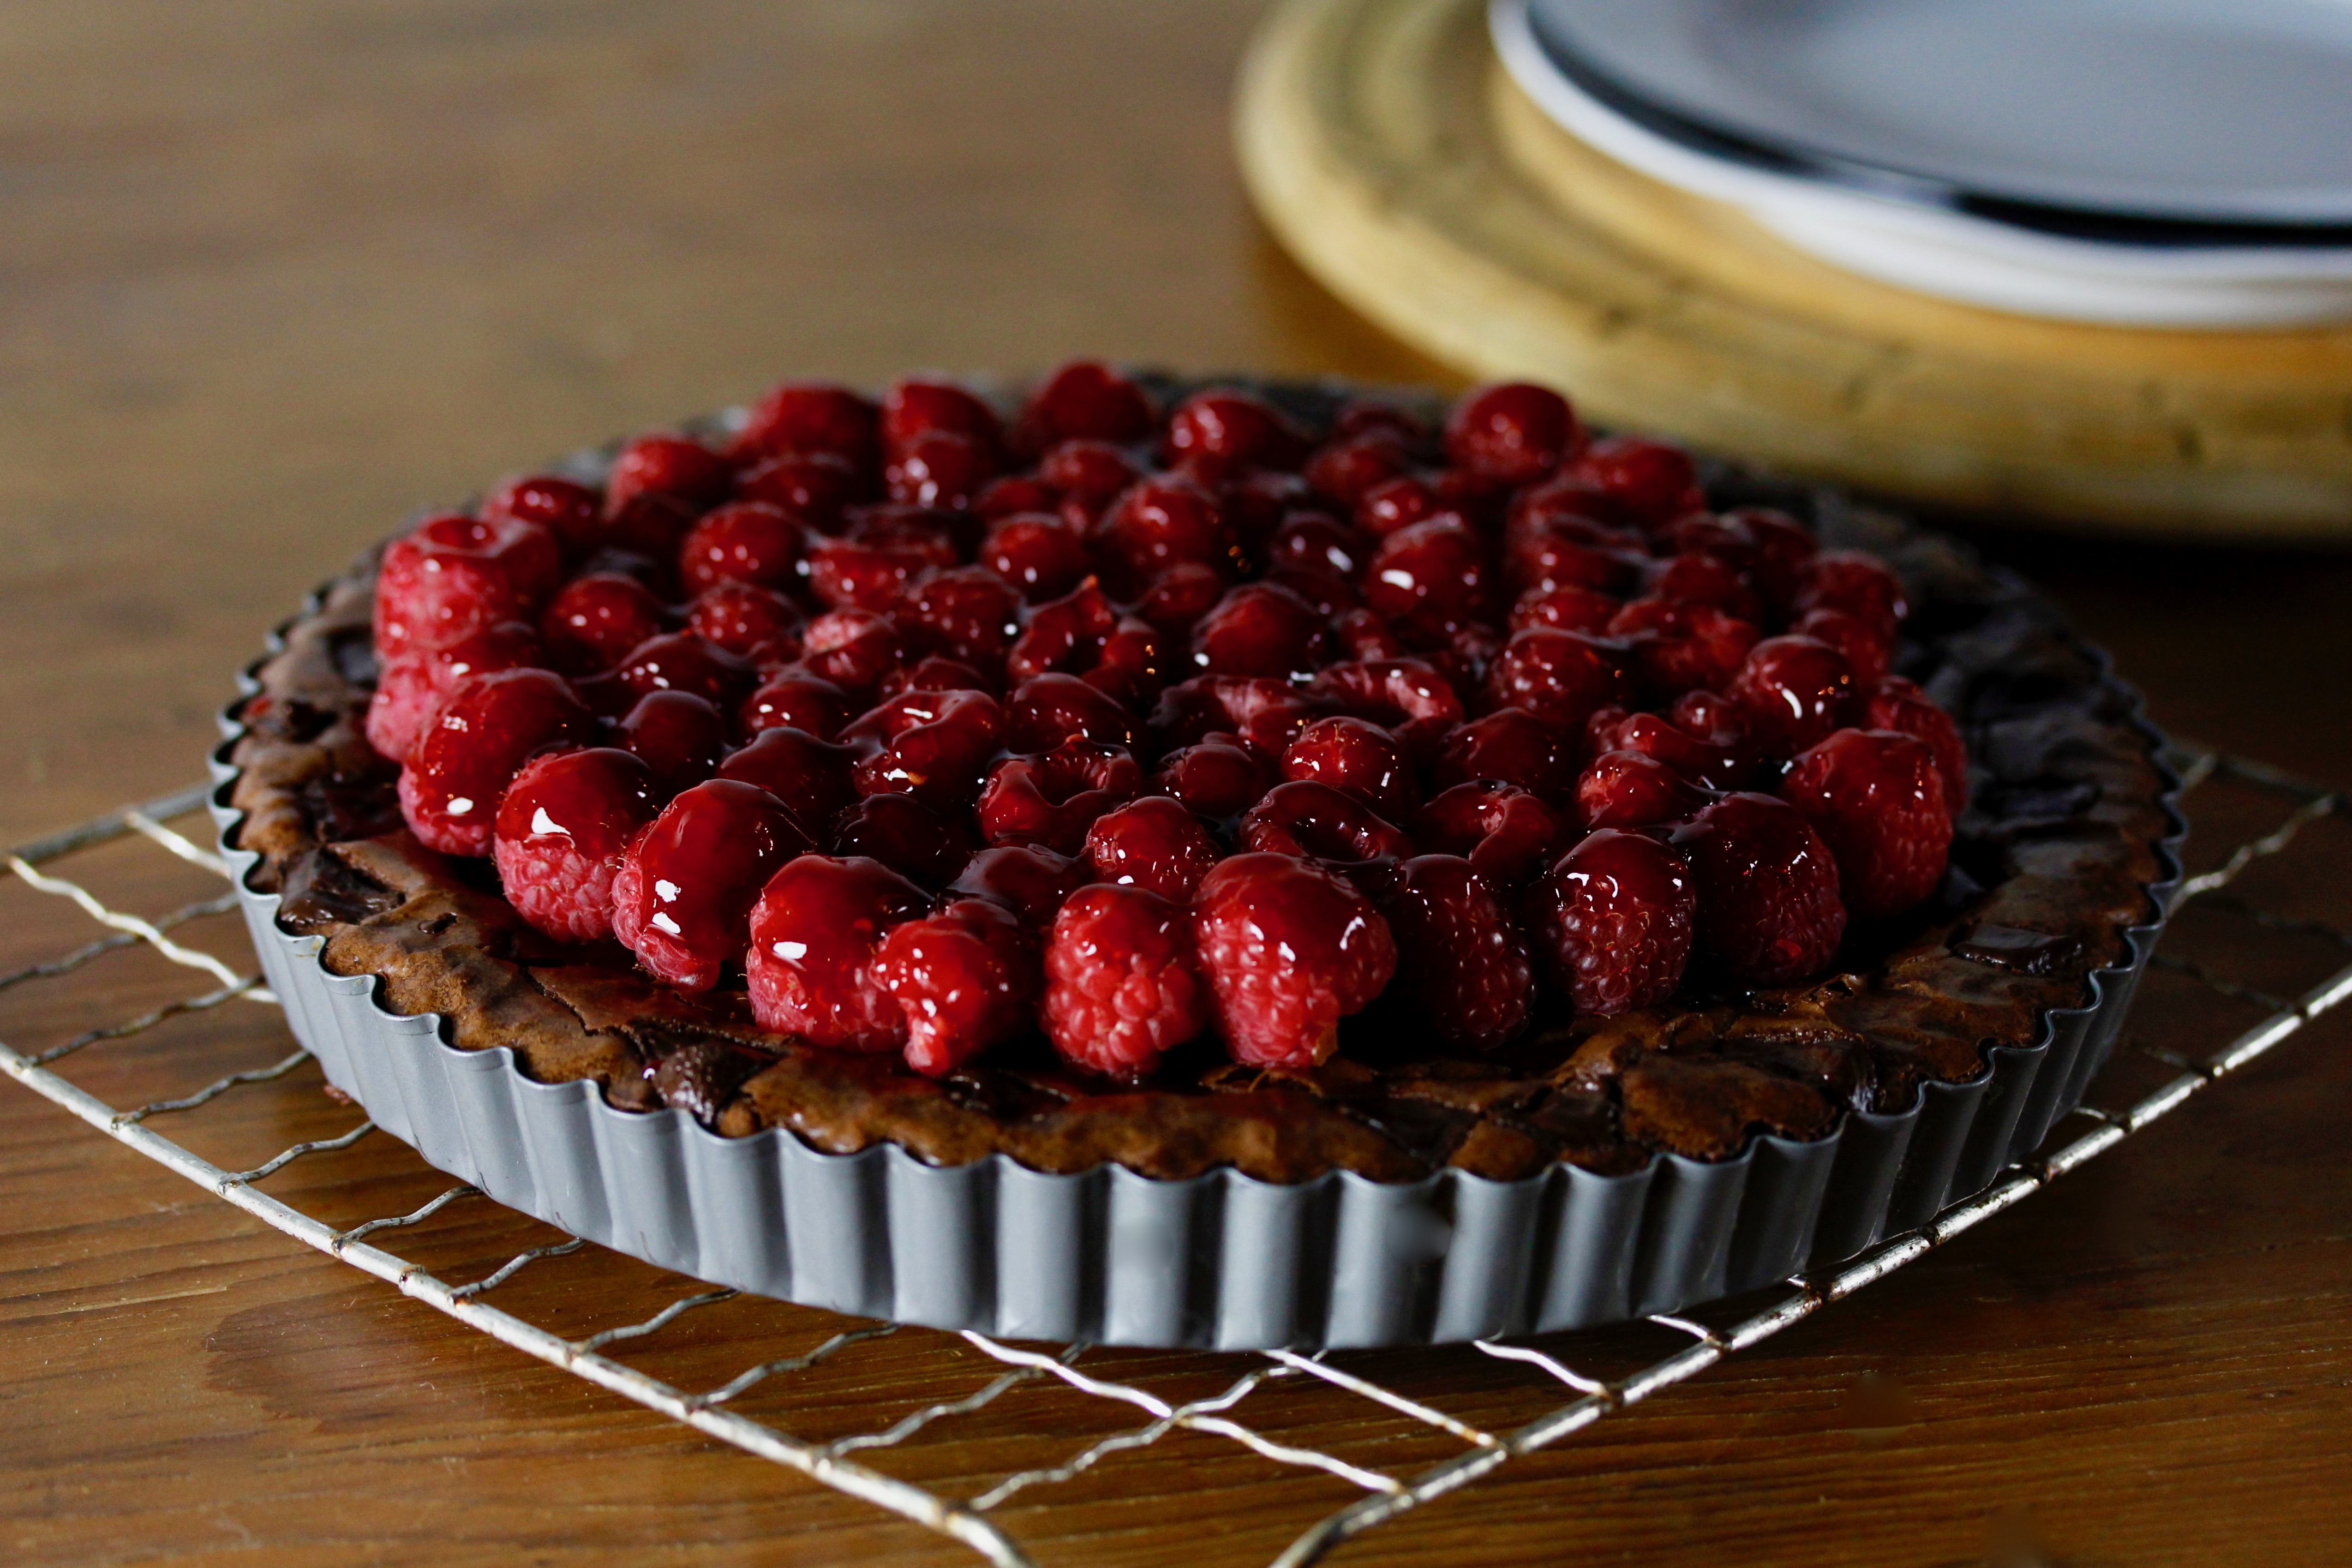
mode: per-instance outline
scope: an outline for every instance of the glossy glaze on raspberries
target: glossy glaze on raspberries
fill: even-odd
[[[1828,549],[1759,487],[1713,497],[1672,447],[1584,433],[1564,399],[1531,386],[1485,388],[1450,412],[1277,389],[1176,387],[1076,365],[1009,402],[937,381],[903,382],[877,404],[824,385],[779,388],[738,429],[633,441],[596,488],[534,475],[386,550],[373,584],[372,671],[334,655],[378,742],[291,793],[347,876],[367,886],[506,884],[513,938],[485,939],[588,1032],[644,1057],[643,1086],[596,1068],[617,1104],[659,1103],[659,1063],[684,1033],[716,1031],[772,1064],[697,1112],[735,1132],[782,1120],[837,1147],[892,1135],[942,1159],[987,1142],[1053,1167],[1079,1144],[1018,1145],[1036,1103],[1112,1104],[1133,1083],[1195,1107],[1150,1137],[1090,1123],[1085,1147],[1147,1170],[1220,1158],[1293,1176],[1332,1163],[1392,1175],[1435,1157],[1500,1173],[1552,1156],[1610,1168],[1648,1146],[1720,1154],[1721,1126],[1811,1135],[1843,1105],[1894,1104],[1926,1077],[1967,1077],[1961,1049],[1903,1044],[1928,1026],[1868,998],[1805,1005],[1833,1044],[1777,1045],[1769,1071],[1811,1088],[1757,1097],[1737,1020],[1946,938],[1993,876],[1945,868],[1970,784],[1959,725],[1919,684],[1939,661],[1906,622],[1919,593],[1870,553]],[[381,834],[394,794],[424,844],[496,865],[425,872]],[[498,806],[516,775],[589,825],[566,839]],[[1320,1130],[1279,1156],[1244,1136],[1268,1094]],[[1660,1083],[1696,1073],[1729,1109],[1665,1124]],[[925,1100],[922,1078],[988,1086]],[[807,1098],[867,1108],[826,1122]],[[1521,1089],[1398,1089],[1459,1079]]]

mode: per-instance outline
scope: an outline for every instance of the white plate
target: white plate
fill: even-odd
[[[1867,178],[1850,164],[1832,177],[1795,158],[1778,161],[1748,142],[1727,148],[1654,116],[1630,117],[1626,97],[1607,103],[1569,75],[1536,32],[1529,11],[1565,0],[1493,0],[1489,18],[1496,47],[1515,80],[1552,120],[1619,161],[1678,187],[1738,205],[1790,242],[1838,265],[1906,288],[2014,312],[2108,323],[2213,328],[2289,325],[2352,317],[2352,246],[2125,243],[2075,237],[1961,211],[1933,181],[1890,174]],[[1726,0],[1647,0],[1612,15],[1629,24],[1653,4],[1660,14],[1857,11],[1868,6],[1801,4],[1742,8]],[[1972,14],[1993,0],[1938,0]],[[2345,16],[2352,37],[2352,5],[2324,7]],[[2073,9],[2079,0],[2046,0],[2053,8]],[[2213,0],[2218,12],[2244,9]]]

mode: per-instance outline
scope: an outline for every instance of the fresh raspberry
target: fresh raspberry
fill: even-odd
[[[579,577],[565,584],[549,603],[540,619],[540,631],[551,662],[557,668],[577,676],[610,669],[635,647],[666,631],[667,622],[662,605],[643,584],[629,576],[601,573]]]
[[[950,902],[937,914],[899,923],[886,935],[870,966],[873,977],[901,1008],[907,1026],[906,1061],[915,1071],[940,1078],[1031,1026],[1031,1003],[1039,987],[1039,954],[1015,916],[992,901],[974,899]]]
[[[1333,617],[1333,632],[1348,660],[1358,662],[1410,658],[1414,657],[1413,649],[1383,617],[1360,605]]]
[[[616,726],[614,739],[617,745],[644,763],[656,779],[664,800],[714,775],[728,750],[728,726],[720,710],[702,697],[682,691],[660,690],[641,697]]]
[[[677,497],[656,491],[644,491],[616,504],[609,504],[594,537],[598,548],[622,550],[658,562],[675,562],[699,513],[698,508]]]
[[[1189,903],[1203,877],[1222,858],[1223,850],[1192,813],[1176,800],[1165,795],[1146,795],[1097,817],[1085,838],[1085,854],[1099,880],[1139,886],[1178,903]]]
[[[842,812],[834,821],[829,847],[835,855],[869,857],[926,887],[942,888],[959,877],[977,847],[968,812],[948,814],[930,808],[917,795],[894,794],[867,796]]]
[[[1241,817],[1238,837],[1248,849],[1313,859],[1370,888],[1384,888],[1396,864],[1416,853],[1412,837],[1357,799],[1314,781],[1291,781],[1276,787]]]
[[[566,553],[576,558],[584,554],[602,540],[603,500],[594,489],[557,476],[525,475],[504,482],[486,498],[480,510],[483,518],[493,521],[509,520],[541,525],[551,531]]]
[[[1811,531],[1788,513],[1769,508],[1738,508],[1723,515],[1725,522],[1737,526],[1748,541],[1751,555],[1750,571],[1756,584],[1774,610],[1785,614],[1794,602],[1803,568],[1818,550]]]
[[[1898,676],[1883,677],[1869,692],[1863,721],[1869,729],[1893,731],[1907,734],[1927,743],[1936,755],[1948,810],[1956,817],[1966,808],[1969,795],[1967,749],[1956,721],[1913,682]]]
[[[1687,690],[1719,689],[1733,680],[1761,634],[1757,624],[1735,617],[1717,605],[1688,600],[1653,596],[1626,603],[1609,621],[1608,635],[1632,646],[1645,689],[1661,700],[1670,700]]]
[[[597,747],[541,756],[526,763],[507,789],[497,814],[493,855],[506,899],[527,922],[559,940],[587,942],[611,936],[614,883],[630,843],[656,816],[657,782],[645,763],[626,752]]]
[[[1492,887],[1465,858],[1433,853],[1405,861],[1381,907],[1398,950],[1397,975],[1391,989],[1417,1026],[1451,1047],[1482,1052],[1495,1049],[1517,1036],[1526,1025],[1535,1002],[1535,973],[1522,938]]]
[[[851,700],[841,686],[810,673],[804,667],[787,666],[769,677],[742,704],[738,721],[743,732],[754,736],[779,726],[795,728],[821,740],[834,739],[854,712]]]
[[[1707,744],[1729,752],[1741,752],[1749,742],[1746,716],[1738,705],[1729,698],[1711,690],[1696,690],[1683,694],[1663,714],[1668,724]]]
[[[1624,605],[1612,595],[1570,583],[1550,588],[1530,588],[1514,604],[1507,625],[1514,633],[1534,626],[1600,636],[1606,636],[1610,623]]]
[[[1250,467],[1294,470],[1306,459],[1308,439],[1286,416],[1253,394],[1229,389],[1211,389],[1190,395],[1172,412],[1168,423],[1165,439],[1169,460],[1213,479],[1231,470]]]
[[[1014,443],[1024,450],[1040,453],[1064,441],[1079,437],[1121,444],[1141,441],[1150,434],[1158,419],[1151,402],[1140,388],[1098,362],[1074,362],[1058,368],[1033,394],[1020,421]]]
[[[1008,757],[992,767],[978,799],[977,813],[982,834],[992,844],[1022,842],[1044,844],[1066,855],[1080,851],[1097,816],[1134,798],[1143,784],[1140,767],[1124,748],[1073,740],[1038,755]]]
[[[891,928],[925,914],[930,901],[921,889],[877,860],[803,853],[772,873],[751,909],[745,968],[753,1016],[762,1028],[797,1036],[820,1047],[873,1053],[899,1051],[908,1040],[907,1015],[876,973],[876,958]]]
[[[1943,878],[1953,831],[1936,757],[1927,743],[1894,731],[1839,730],[1796,759],[1779,793],[1811,822],[1835,857],[1843,900],[1851,915],[1867,920],[1899,913],[1930,896]]]
[[[1506,510],[1506,537],[1525,527],[1560,527],[1564,538],[1597,547],[1626,549],[1646,554],[1647,543],[1640,530],[1623,517],[1622,507],[1597,479],[1580,472],[1569,471],[1517,491]]]
[[[1791,635],[1811,637],[1834,648],[1845,658],[1859,689],[1868,690],[1888,673],[1893,647],[1870,622],[1847,611],[1822,604],[1804,611],[1790,628]]]
[[[898,615],[901,626],[913,628],[910,639],[919,650],[941,653],[963,662],[992,668],[999,667],[1019,630],[1020,596],[1002,577],[982,566],[964,566],[932,572],[909,589]]]
[[[1829,646],[1810,637],[1784,636],[1760,641],[1753,647],[1727,692],[1742,709],[1753,741],[1770,756],[1790,758],[1847,723],[1856,704],[1853,674],[1843,657]]]
[[[1366,659],[1333,664],[1318,672],[1307,687],[1308,697],[1346,713],[1370,721],[1390,730],[1419,762],[1433,756],[1444,738],[1465,717],[1460,696],[1437,666],[1427,659],[1411,658]]]
[[[932,563],[943,567],[966,563],[984,537],[985,528],[970,512],[887,501],[852,510],[841,536],[860,544],[913,549],[923,552]]]
[[[783,592],[800,589],[807,580],[805,560],[814,541],[805,523],[765,501],[748,500],[723,506],[699,519],[688,534],[679,552],[679,575],[689,592],[699,594],[722,582],[743,582]]]
[[[812,547],[808,559],[810,590],[832,609],[856,608],[883,614],[896,607],[904,597],[908,584],[926,572],[952,563],[952,553],[909,543],[867,543],[847,539],[827,539]]]
[[[444,647],[416,652],[383,664],[364,722],[369,743],[383,756],[404,764],[450,695],[471,676],[543,663],[540,641],[526,624],[504,622],[484,629]]]
[[[827,453],[838,456],[858,468],[869,468],[877,460],[879,450],[879,412],[871,402],[846,388],[828,384],[803,383],[783,384],[768,393],[751,410],[745,426],[736,438],[732,451],[739,461],[789,453]]]
[[[835,609],[811,621],[803,632],[802,662],[808,673],[833,683],[855,696],[873,693],[886,675],[904,662],[907,650],[895,623],[884,614],[862,609]]]
[[[1285,855],[1249,853],[1223,861],[1204,879],[1195,899],[1194,934],[1215,1001],[1216,1015],[1234,1060],[1252,1067],[1302,1068],[1321,1064],[1337,1049],[1339,1019],[1360,1010],[1378,995],[1394,973],[1397,952],[1387,923],[1364,894],[1327,870]]]
[[[1342,508],[1353,509],[1363,495],[1379,485],[1407,473],[1412,466],[1410,447],[1391,430],[1371,430],[1355,436],[1335,438],[1316,450],[1304,465],[1303,473],[1317,492]]]
[[[1089,527],[1118,497],[1144,475],[1120,447],[1100,440],[1075,439],[1062,442],[1045,454],[1039,464],[1037,478],[1061,493],[1065,509],[1073,507]]]
[[[1214,674],[1280,678],[1303,677],[1328,660],[1329,650],[1323,617],[1299,595],[1279,585],[1260,582],[1240,585],[1226,592],[1192,630],[1192,660],[1197,669]]]
[[[984,522],[992,523],[1023,513],[1055,515],[1062,500],[1055,488],[1034,475],[1005,476],[991,481],[972,501],[971,511]]]
[[[655,690],[684,690],[704,698],[724,711],[730,711],[749,695],[757,680],[750,663],[721,649],[692,632],[658,635],[636,646],[613,668],[607,679],[632,696],[623,710],[637,698]]]
[[[411,829],[430,847],[453,855],[477,856],[490,853],[499,803],[510,779],[529,757],[545,746],[587,743],[594,735],[593,716],[562,677],[542,669],[517,668],[469,677],[454,693],[417,743],[398,784],[401,810]]]
[[[885,395],[881,406],[880,425],[885,451],[895,455],[909,450],[922,435],[945,431],[974,440],[992,456],[1001,449],[1003,440],[1003,427],[993,408],[965,388],[945,381],[908,377],[895,384]]]
[[[1654,563],[1646,574],[1646,596],[1712,606],[1724,614],[1750,625],[1760,623],[1765,613],[1762,600],[1739,569],[1715,555],[1685,552]],[[1696,515],[1687,521],[1712,521],[1703,515]]]
[[[1619,518],[1646,527],[1661,527],[1688,510],[1703,509],[1706,501],[1697,488],[1696,468],[1688,455],[1673,446],[1621,436],[1595,441],[1570,468],[1571,476],[1591,482],[1608,497]]]
[[[1822,970],[1836,953],[1847,916],[1838,890],[1838,868],[1829,850],[1801,814],[1774,796],[1741,792],[1718,800],[1673,833],[1670,842],[1688,864],[1697,896],[1695,952],[1717,975],[1737,984],[1759,986],[1786,984]]]
[[[1208,565],[1225,574],[1238,568],[1236,539],[1214,495],[1195,482],[1176,474],[1143,479],[1122,494],[1105,514],[1093,542],[1109,582],[1139,589],[1179,563]]]
[[[1015,688],[1006,705],[1005,745],[1022,752],[1046,752],[1072,739],[1118,746],[1133,746],[1139,727],[1133,714],[1106,692],[1072,675],[1050,673],[1029,678]]]
[[[858,764],[855,775],[861,795],[916,794],[929,805],[942,808],[967,805],[976,796],[983,772],[1003,732],[1003,708],[983,691],[903,691],[867,711],[844,729],[841,738],[851,744],[878,743],[879,751]]]
[[[1573,761],[1566,735],[1518,707],[1503,707],[1445,732],[1433,769],[1435,786],[1441,790],[1475,780],[1493,780],[1513,784],[1548,800],[1559,797],[1574,785]]]
[[[1725,790],[1739,788],[1752,770],[1742,750],[1699,739],[1669,720],[1654,714],[1636,712],[1604,725],[1596,721],[1589,729],[1595,755],[1622,752],[1642,753],[1667,765],[1686,781],[1707,789]]]
[[[996,474],[995,458],[987,445],[974,437],[945,429],[921,432],[891,457],[885,468],[886,490],[894,502],[929,507],[964,509]]]
[[[1638,751],[1612,751],[1595,758],[1580,775],[1575,793],[1576,817],[1587,828],[1639,826],[1685,820],[1703,807],[1709,798],[1667,763]]]
[[[852,772],[860,755],[859,748],[831,743],[801,728],[775,727],[761,730],[749,744],[725,757],[717,768],[719,776],[757,785],[782,800],[814,837],[822,836],[838,815],[857,800]]]
[[[1640,560],[1626,544],[1613,541],[1606,529],[1583,520],[1532,513],[1509,522],[1504,535],[1503,561],[1506,581],[1523,595],[1539,590],[1578,588],[1617,597],[1634,584]]]
[[[722,650],[757,665],[773,665],[796,658],[801,651],[803,617],[798,608],[781,594],[744,582],[721,582],[703,591],[694,601],[688,613],[688,629]]]
[[[1633,688],[1622,652],[1599,640],[1579,633],[1535,627],[1515,633],[1487,673],[1486,692],[1490,708],[1517,706],[1563,731],[1577,731],[1592,712],[1606,706],[1626,704]]]
[[[1166,689],[1155,706],[1149,725],[1160,755],[1194,743],[1212,732],[1235,733],[1269,758],[1278,757],[1308,723],[1328,711],[1328,706],[1283,681],[1255,678],[1200,676]]]
[[[1444,509],[1433,485],[1420,475],[1406,473],[1371,486],[1357,496],[1351,517],[1359,530],[1381,539],[1440,515]]]
[[[1014,683],[1048,672],[1081,674],[1089,669],[1119,623],[1120,616],[1095,579],[1087,578],[1068,595],[1035,607],[1006,656],[1007,679]]]
[[[1392,621],[1432,629],[1449,628],[1486,616],[1490,609],[1486,547],[1459,517],[1443,514],[1390,534],[1381,541],[1367,570],[1363,589],[1366,605]]]
[[[1478,387],[1454,405],[1446,424],[1444,440],[1448,459],[1459,467],[1517,486],[1531,483],[1552,472],[1581,445],[1581,432],[1568,402],[1553,391],[1526,383],[1508,383]]]
[[[1223,731],[1208,731],[1195,743],[1169,752],[1147,786],[1154,793],[1172,796],[1196,816],[1218,821],[1236,816],[1258,801],[1279,779],[1279,774],[1237,735]]]
[[[1754,539],[1738,520],[1706,511],[1688,511],[1652,534],[1652,545],[1666,558],[1692,555],[1709,558],[1734,574],[1742,592],[1755,592],[1749,574],[1758,563],[1759,553]],[[1671,570],[1671,560],[1652,564],[1654,571]],[[1704,597],[1683,591],[1669,596]]]
[[[373,604],[374,645],[381,658],[396,659],[409,653],[449,647],[506,621],[534,621],[539,605],[557,585],[562,571],[560,548],[552,532],[541,524],[515,520],[481,520],[448,513],[432,518],[384,548],[378,570]]]
[[[1404,822],[1419,805],[1419,790],[1412,761],[1396,737],[1368,721],[1343,715],[1318,720],[1305,729],[1284,753],[1279,766],[1286,779],[1318,781],[1355,797],[1391,822]]]
[[[1085,860],[1065,856],[1038,845],[1004,845],[984,848],[972,855],[947,889],[950,895],[992,900],[1014,912],[1030,928],[1039,930],[1050,926],[1061,906],[1079,889],[1094,879],[1091,866]]]
[[[739,500],[772,505],[820,532],[830,532],[840,525],[848,508],[865,496],[868,488],[856,468],[845,458],[825,453],[796,453],[777,456],[757,465],[739,478],[736,489]]]
[[[1163,569],[1150,579],[1133,606],[1137,616],[1172,639],[1187,637],[1193,627],[1217,605],[1229,586],[1227,569],[1203,562],[1180,562]]]
[[[1202,969],[1189,910],[1142,888],[1097,885],[1076,891],[1055,919],[1045,956],[1045,987],[1040,1019],[1055,1049],[1069,1062],[1118,1078],[1135,1079],[1150,1074],[1165,1052],[1198,1035],[1208,1022],[1213,1003]]]
[[[1552,987],[1569,999],[1577,1014],[1609,1016],[1661,1004],[1675,992],[1693,945],[1696,904],[1694,879],[1680,854],[1647,835],[1604,828],[1580,840],[1529,891],[1527,907],[1528,936]]]
[[[680,793],[631,847],[613,884],[613,932],[656,976],[689,991],[708,990],[717,984],[726,964],[745,957],[749,916],[759,892],[778,868],[813,847],[784,803],[751,784],[715,778]]]
[[[1061,519],[1045,514],[1027,511],[1012,514],[996,522],[982,546],[977,562],[1018,590],[1028,603],[1041,604],[1066,594],[1086,575],[1089,560],[1082,535]]]
[[[651,434],[626,443],[614,462],[605,483],[608,500],[617,506],[644,492],[672,495],[698,509],[715,505],[726,498],[733,483],[733,467],[726,458],[689,437]]]
[[[1435,795],[1412,819],[1412,833],[1416,845],[1425,852],[1464,857],[1497,889],[1520,887],[1549,864],[1563,836],[1564,826],[1558,813],[1543,800],[1514,785],[1488,779],[1454,784]]]
[[[1817,553],[1801,568],[1793,607],[1800,612],[1823,606],[1842,610],[1863,621],[1892,647],[1908,609],[1901,582],[1878,558],[1859,551],[1829,550]]]
[[[1288,515],[1269,537],[1265,555],[1267,570],[1300,572],[1347,581],[1355,578],[1370,558],[1371,545],[1358,531],[1320,511],[1304,511]]]
[[[877,695],[886,700],[909,690],[973,690],[997,696],[995,678],[975,666],[934,652],[885,675]]]

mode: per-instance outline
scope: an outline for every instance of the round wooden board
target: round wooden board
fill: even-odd
[[[1508,81],[1487,40],[1483,0],[1286,0],[1259,35],[1240,77],[1235,127],[1243,172],[1261,212],[1283,242],[1326,286],[1399,338],[1475,377],[1522,376],[1562,385],[1595,417],[1843,483],[1946,505],[2016,512],[2117,531],[2227,539],[2352,540],[2352,327],[2257,332],[2135,330],[2033,321],[1913,295],[1828,267],[1779,241],[1727,206],[1683,195],[1620,165],[1559,130]]]

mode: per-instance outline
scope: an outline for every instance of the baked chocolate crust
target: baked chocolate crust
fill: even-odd
[[[2127,958],[2125,931],[2161,918],[2149,889],[2171,875],[2172,786],[2135,698],[2032,593],[1951,542],[1828,496],[1723,468],[1705,475],[1714,505],[1775,504],[1814,523],[1825,543],[1874,549],[1906,579],[1915,608],[1897,664],[1959,720],[1969,744],[1973,786],[1943,889],[1927,905],[1889,923],[1851,930],[1833,973],[1803,984],[1700,998],[1615,1017],[1559,1019],[1491,1057],[1433,1055],[1371,1010],[1344,1026],[1339,1057],[1307,1073],[1242,1068],[1207,1044],[1176,1054],[1143,1089],[1091,1077],[1033,1041],[936,1081],[887,1058],[819,1050],[756,1027],[740,987],[689,996],[644,974],[618,945],[565,946],[526,926],[507,905],[487,862],[457,862],[422,847],[400,823],[395,773],[362,733],[375,672],[370,641],[373,553],[331,581],[250,673],[252,693],[231,710],[236,846],[260,855],[250,885],[282,894],[281,926],[325,937],[320,961],[336,974],[376,974],[388,1009],[440,1015],[445,1040],[463,1051],[512,1047],[520,1070],[542,1083],[591,1079],[621,1110],[678,1107],[728,1137],[780,1126],[827,1152],[892,1142],[933,1164],[960,1164],[1001,1152],[1036,1171],[1068,1173],[1109,1162],[1157,1179],[1188,1178],[1221,1165],[1283,1184],[1344,1169],[1378,1181],[1411,1181],[1446,1164],[1494,1180],[1519,1180],[1560,1161],[1607,1174],[1636,1169],[1660,1150],[1706,1161],[1732,1157],[1759,1131],[1807,1140],[1829,1133],[1845,1110],[1906,1110],[1926,1083],[1973,1080],[1991,1047],[2038,1044],[2053,1012],[2089,1003],[2092,973]],[[1313,428],[1326,424],[1343,388],[1261,385]]]

